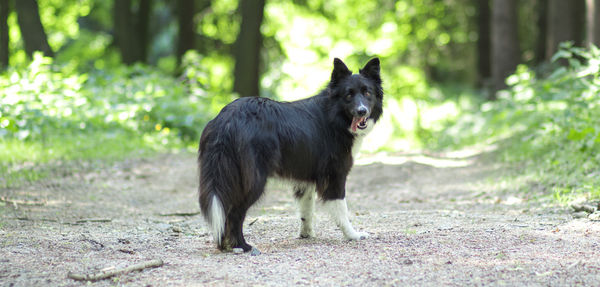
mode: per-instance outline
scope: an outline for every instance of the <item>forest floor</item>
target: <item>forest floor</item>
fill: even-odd
[[[493,161],[489,154],[464,155],[453,153],[426,156],[422,154],[397,154],[393,156],[366,156],[358,160],[348,180],[347,197],[354,227],[371,235],[367,240],[348,242],[324,212],[317,205],[316,239],[299,239],[300,221],[291,191],[272,187],[258,205],[251,210],[245,222],[245,232],[248,242],[262,251],[260,255],[221,253],[215,247],[199,211],[197,200],[197,174],[194,154],[180,153],[126,161],[99,168],[79,166],[55,172],[46,179],[17,188],[0,189],[0,286],[79,286],[87,283],[67,278],[69,272],[88,273],[121,268],[151,259],[162,259],[164,265],[87,284],[94,286],[275,286],[298,285],[333,286],[522,286],[598,286],[600,278],[600,222],[574,218],[569,208],[546,204],[503,179],[509,168]]]

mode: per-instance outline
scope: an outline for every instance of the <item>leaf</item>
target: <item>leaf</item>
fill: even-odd
[[[573,128],[569,130],[569,133],[566,138],[572,141],[580,141],[586,138],[587,135],[595,132],[595,129],[591,127],[588,127],[580,131],[577,131],[579,130]]]
[[[551,58],[551,62],[553,62],[557,61],[557,60],[562,58],[567,59],[572,57],[572,53],[568,51],[564,50],[560,50]]]

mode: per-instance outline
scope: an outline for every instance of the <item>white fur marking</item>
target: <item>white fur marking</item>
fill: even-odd
[[[313,237],[315,236],[313,228],[313,220],[315,205],[315,192],[314,188],[308,187],[305,191],[303,195],[299,200],[299,204],[301,221],[301,226],[300,237],[304,238]]]
[[[362,129],[357,129],[357,131],[352,133],[356,134],[355,135],[355,138],[354,143],[352,149],[352,154],[355,159],[361,148],[364,139],[373,129],[375,124],[374,120],[369,118],[368,120],[367,118],[367,128],[360,130]]]
[[[296,180],[284,178],[277,176],[272,176],[267,179],[267,189],[291,189],[295,187],[303,187],[309,189],[315,189],[315,185],[313,183]]]
[[[333,200],[325,201],[324,205],[332,217],[334,221],[342,231],[346,239],[353,240],[358,240],[367,238],[368,234],[364,232],[358,232],[354,229],[349,221],[348,216],[347,204],[345,199],[341,199],[339,200]]]
[[[301,224],[300,236],[303,238],[314,237],[314,228],[313,230],[316,191],[316,187],[314,183],[306,182],[274,176],[275,177],[269,177],[267,181],[267,189],[291,189],[300,188],[305,190],[304,196],[298,199],[300,218],[304,218]]]
[[[209,225],[211,226],[213,238],[216,243],[220,245],[221,244],[221,240],[223,236],[225,227],[225,220],[226,220],[224,211],[222,205],[220,201],[217,196],[213,196],[210,208]]]

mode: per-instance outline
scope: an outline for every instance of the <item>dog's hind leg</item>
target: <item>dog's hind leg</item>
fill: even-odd
[[[260,197],[264,191],[264,189],[266,182],[266,176],[258,176],[255,180],[253,185],[248,191],[244,200],[240,202],[240,204],[231,210],[227,217],[228,238],[229,238],[232,248],[240,248],[245,252],[252,251],[252,255],[260,254],[260,251],[247,243],[244,237],[243,230],[243,223],[248,210]]]
[[[248,208],[239,206],[233,209],[228,215],[226,225],[227,230],[226,233],[226,237],[231,248],[241,248],[245,252],[249,252],[253,247],[247,243],[244,238],[243,233],[243,224],[246,214]]]
[[[298,200],[300,212],[301,226],[300,234],[300,238],[309,238],[315,236],[313,228],[313,221],[315,205],[315,192],[314,187],[300,185],[295,187],[295,194]]]

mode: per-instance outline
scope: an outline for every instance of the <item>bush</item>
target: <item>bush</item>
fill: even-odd
[[[564,198],[564,194],[600,198],[600,177],[598,171],[600,159],[600,50],[596,47],[585,49],[574,47],[569,43],[564,43],[559,51],[553,58],[555,64],[560,61],[569,65],[558,65],[546,76],[537,76],[533,70],[525,66],[519,66],[515,74],[507,78],[508,90],[500,92],[497,101],[483,103],[478,110],[466,112],[456,120],[437,132],[438,146],[459,146],[478,143],[484,141],[495,142],[501,144],[502,158],[506,161],[528,164],[529,185],[542,185],[543,189],[550,190],[558,198]]]
[[[202,58],[195,55],[188,55],[183,75],[177,78],[155,69],[141,65],[129,67],[119,65],[106,70],[76,71],[69,66],[53,63],[52,59],[37,53],[27,67],[14,68],[0,75],[0,130],[0,185],[7,185],[11,178],[21,178],[20,173],[31,174],[31,169],[23,169],[18,166],[28,166],[25,162],[37,163],[56,162],[63,160],[100,159],[106,160],[123,158],[148,151],[169,149],[196,144],[203,126],[226,103],[233,98],[230,94],[211,92],[211,74],[207,72]],[[28,174],[27,178],[37,178]]]

